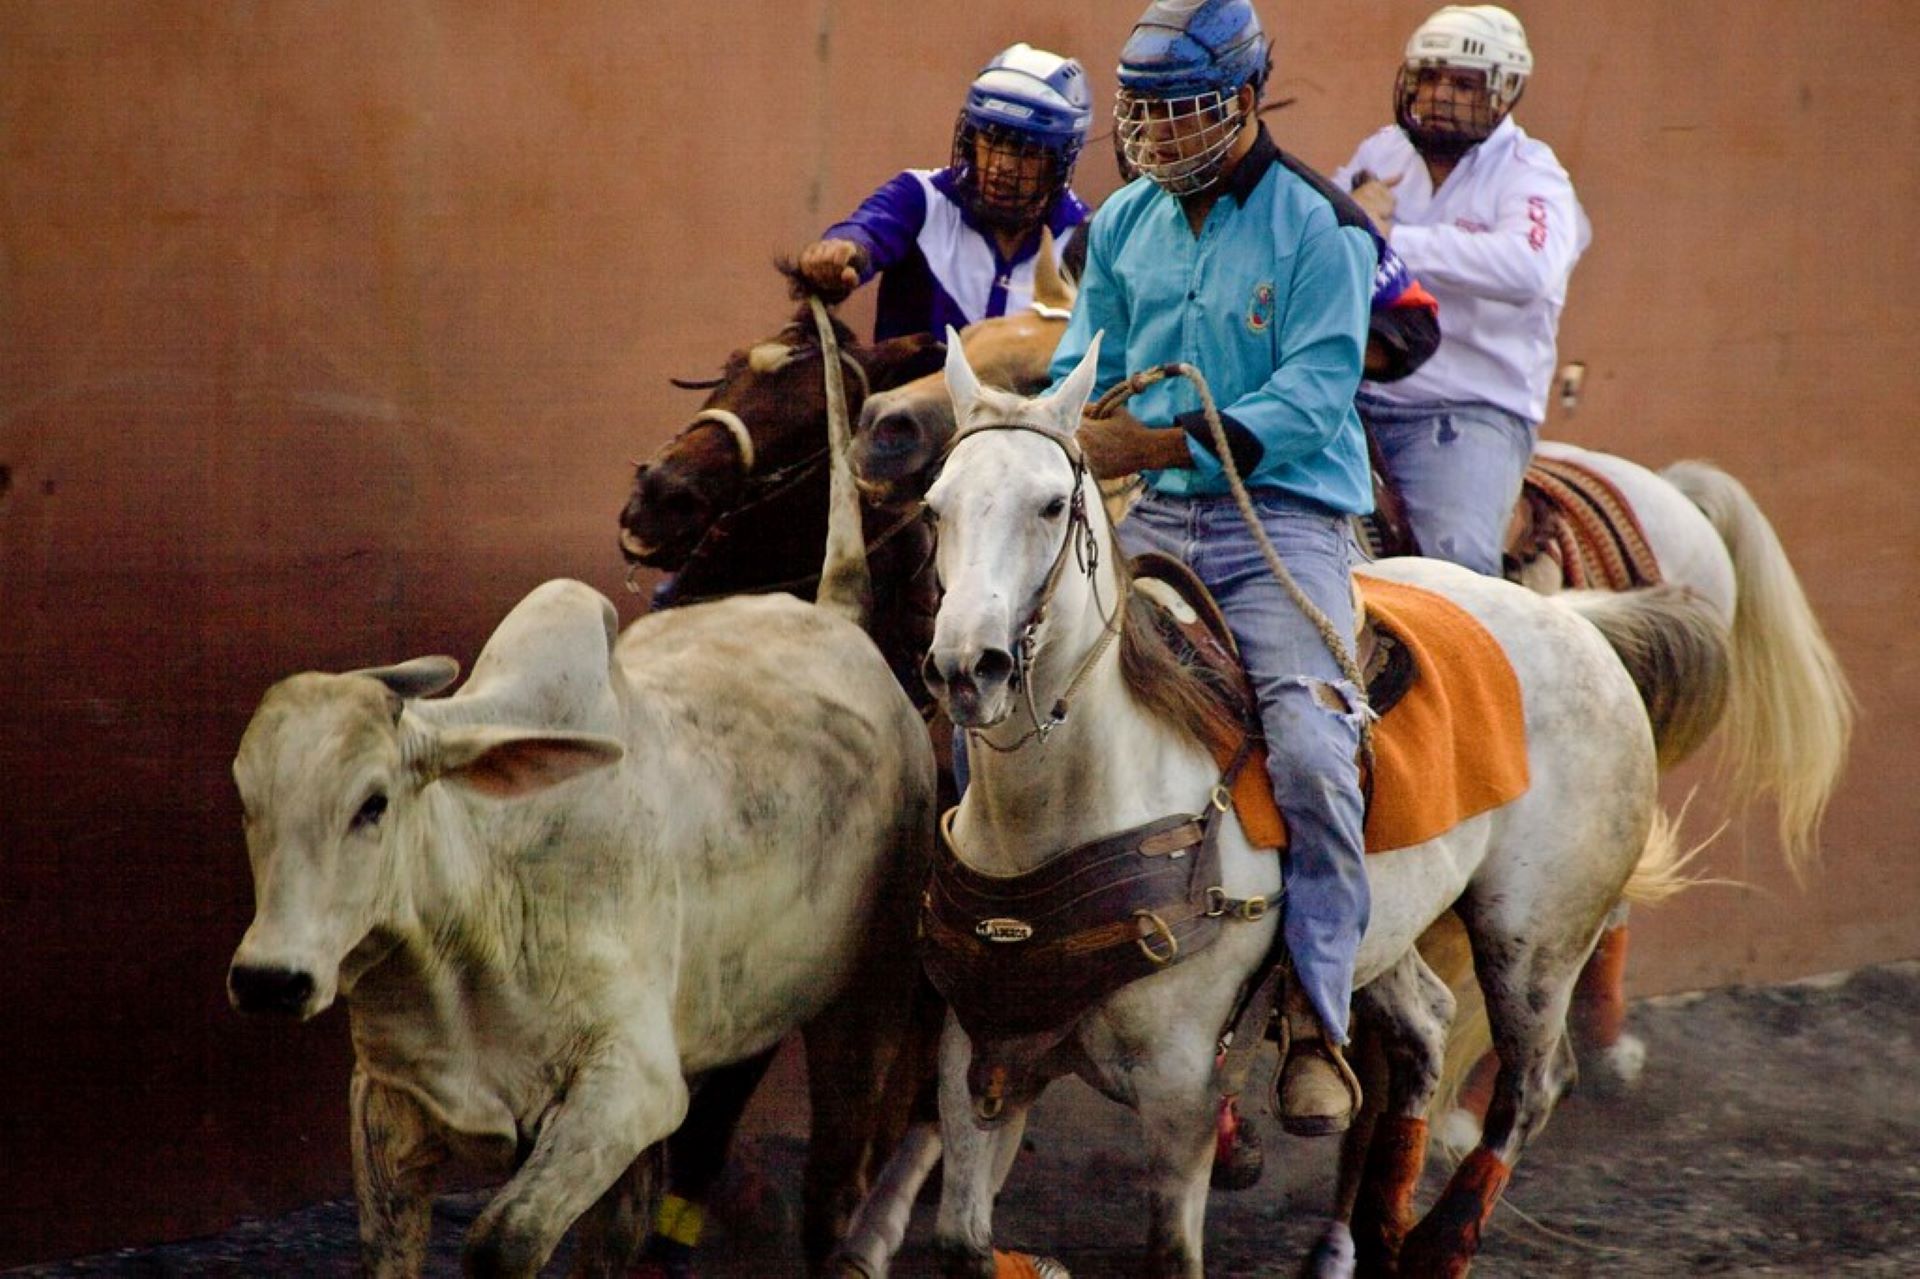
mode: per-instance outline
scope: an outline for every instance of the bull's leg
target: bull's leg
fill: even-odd
[[[739,1121],[779,1050],[772,1049],[755,1057],[707,1072],[695,1085],[685,1121],[666,1142],[666,1187],[647,1242],[647,1257],[665,1275],[690,1271],[703,1226],[707,1205],[726,1168]]]
[[[1484,991],[1495,1047],[1501,1062],[1480,1143],[1462,1162],[1437,1203],[1407,1237],[1400,1257],[1403,1276],[1464,1276],[1468,1271],[1488,1220],[1527,1141],[1543,1125],[1574,1074],[1574,1059],[1565,1032],[1566,1016],[1577,971],[1586,958],[1587,947],[1555,946],[1553,931],[1536,920],[1534,935],[1547,938],[1537,943],[1511,932],[1490,940],[1469,917],[1477,972]],[[1551,912],[1542,907],[1541,918],[1551,918]]]
[[[1000,1262],[992,1246],[993,1199],[1018,1150],[1027,1117],[1027,1103],[1009,1104],[993,1128],[981,1128],[976,1122],[966,1080],[972,1046],[955,1019],[949,1018],[942,1042],[940,1082],[940,1125],[945,1161],[934,1243],[943,1274],[950,1279],[994,1279]]]
[[[530,1156],[477,1219],[469,1233],[463,1260],[468,1274],[481,1277],[535,1276],[571,1225],[621,1177],[648,1146],[660,1141],[680,1125],[688,1106],[688,1092],[677,1063],[641,1045],[671,1044],[671,1032],[663,1017],[628,1041],[605,1044],[595,1058],[579,1067],[541,1123]]]
[[[449,1153],[431,1126],[423,1109],[404,1092],[376,1083],[355,1066],[350,1089],[350,1138],[363,1271],[376,1279],[400,1279],[421,1274],[429,1239],[435,1174]]]
[[[1376,1037],[1386,1069],[1388,1095],[1373,1131],[1352,1206],[1352,1229],[1357,1267],[1362,1274],[1393,1274],[1403,1245],[1414,1222],[1413,1203],[1427,1149],[1427,1112],[1438,1088],[1455,1001],[1449,988],[1414,950],[1355,996],[1370,1031]]]
[[[805,1027],[811,1121],[803,1194],[803,1247],[810,1272],[817,1272],[840,1239],[866,1192],[867,1159],[875,1128],[885,1070],[898,1046],[899,1024],[885,1022],[855,994],[849,994]]]
[[[618,1279],[625,1275],[647,1228],[654,1186],[658,1184],[665,1159],[664,1147],[656,1145],[641,1155],[582,1219],[577,1235],[577,1245],[572,1273],[575,1279]]]

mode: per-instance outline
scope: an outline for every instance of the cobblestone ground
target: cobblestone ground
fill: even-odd
[[[1575,1092],[1518,1168],[1475,1273],[1482,1276],[1917,1275],[1920,1266],[1920,963],[1904,963],[1813,982],[1642,1001],[1629,1025],[1649,1046],[1647,1074],[1637,1090],[1621,1098]],[[1084,1279],[1133,1274],[1142,1237],[1139,1163],[1132,1118],[1076,1084],[1060,1084],[1046,1096],[1030,1129],[1031,1143],[1003,1194],[996,1226],[1003,1240],[1049,1251]],[[329,1203],[270,1221],[248,1221],[217,1237],[9,1272],[19,1277],[353,1275],[355,1217],[349,1203]],[[1208,1273],[1217,1276],[1289,1275],[1312,1238],[1331,1182],[1332,1143],[1293,1141],[1265,1122],[1268,1178],[1254,1191],[1215,1196],[1209,1207]],[[710,1235],[701,1273],[711,1279],[798,1275],[793,1220],[800,1147],[794,1140],[766,1136],[750,1144]],[[458,1275],[458,1240],[483,1198],[465,1194],[440,1201],[430,1276]],[[896,1274],[929,1275],[927,1202]],[[1447,1161],[1431,1160],[1424,1193],[1437,1194]],[[564,1274],[564,1255],[548,1271]]]

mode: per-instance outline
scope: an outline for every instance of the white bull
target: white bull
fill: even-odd
[[[365,1266],[374,1275],[419,1273],[437,1167],[455,1155],[514,1173],[470,1230],[465,1259],[472,1273],[534,1275],[575,1220],[599,1202],[581,1265],[615,1273],[645,1223],[632,1212],[642,1152],[678,1127],[688,1104],[687,1076],[764,1051],[804,1025],[815,1086],[809,1243],[819,1249],[852,1201],[875,1084],[911,986],[912,897],[923,881],[933,833],[934,774],[925,727],[871,642],[847,620],[784,596],[742,598],[645,617],[618,638],[613,606],[584,584],[556,580],[536,589],[501,623],[457,696],[419,701],[453,682],[458,666],[442,657],[357,674],[297,674],[267,691],[234,761],[256,891],[256,915],[233,960],[228,985],[236,1008],[309,1018],[345,996],[355,1050],[351,1135]]]

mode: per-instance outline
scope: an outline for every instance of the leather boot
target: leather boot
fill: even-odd
[[[1318,1017],[1297,987],[1289,986],[1284,1014],[1287,1021],[1288,1054],[1276,1084],[1275,1109],[1285,1132],[1297,1136],[1325,1136],[1346,1131],[1361,1105],[1361,1084],[1345,1060],[1340,1047],[1327,1036]]]

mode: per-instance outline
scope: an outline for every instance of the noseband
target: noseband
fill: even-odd
[[[817,465],[827,457],[826,448],[763,478],[755,475],[757,454],[750,430],[739,415],[728,409],[710,407],[700,410],[676,436],[673,443],[677,443],[706,423],[716,424],[725,429],[734,443],[742,478],[770,481],[775,477],[784,477],[797,467]],[[851,370],[859,385],[860,400],[864,401],[871,394],[868,376],[865,369],[854,357],[843,350],[837,350],[837,354],[844,366]],[[753,370],[762,373],[776,372],[801,358],[792,348],[788,348],[788,357],[780,363]]]

